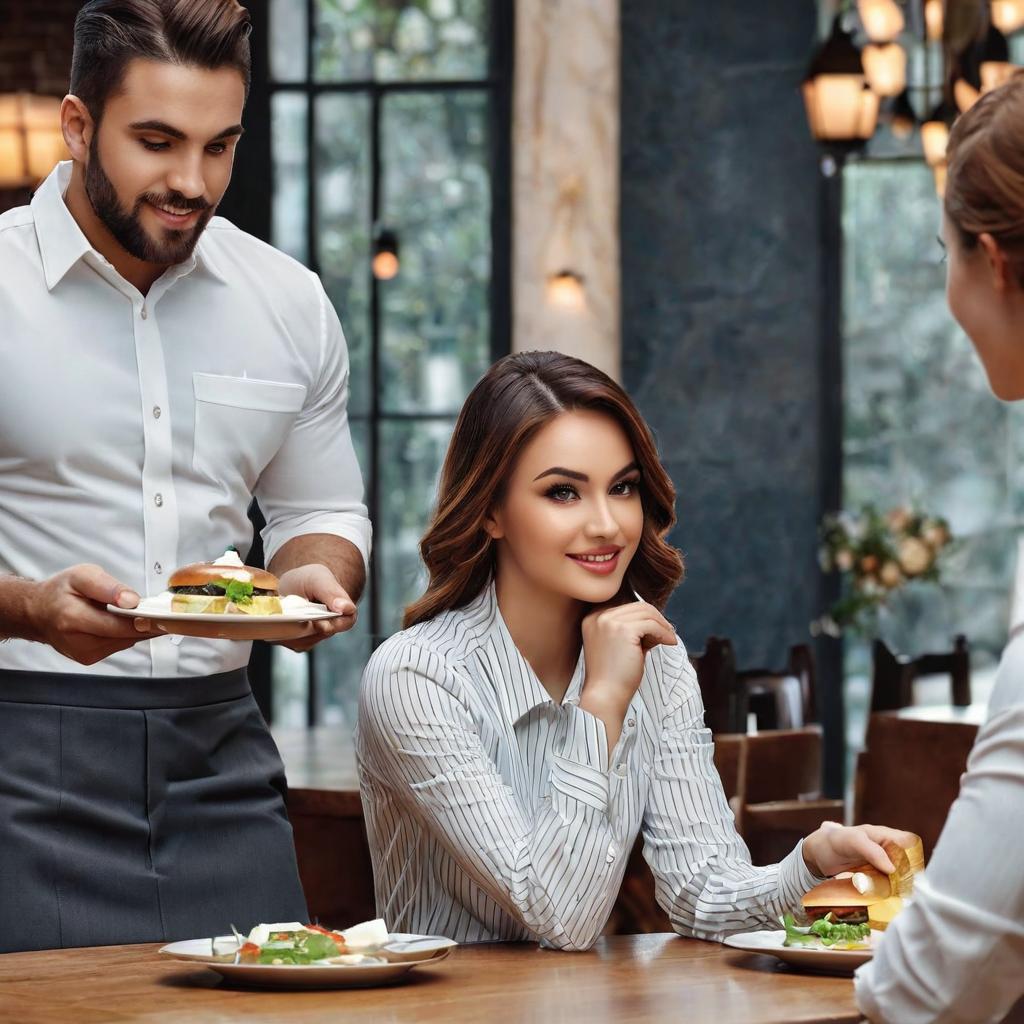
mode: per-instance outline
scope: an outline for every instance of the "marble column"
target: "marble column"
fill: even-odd
[[[619,166],[619,0],[518,0],[516,7],[516,57],[513,136],[513,350],[553,349],[583,358],[620,379]]]

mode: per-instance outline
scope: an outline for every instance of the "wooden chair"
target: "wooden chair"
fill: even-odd
[[[740,725],[745,729],[747,712],[755,713],[759,730],[799,728],[817,721],[816,700],[816,682],[813,655],[809,645],[800,644],[790,647],[787,665],[780,670],[748,669],[736,672]]]
[[[775,863],[787,855],[801,838],[814,831],[826,820],[844,820],[845,812],[843,801],[821,798],[823,740],[820,726],[813,725],[791,730],[776,730],[744,736],[739,763],[737,792],[733,802],[738,830],[746,842],[754,864]]]
[[[872,687],[871,712],[896,710],[913,705],[913,686],[915,679],[925,675],[948,674],[951,680],[952,704],[966,707],[971,701],[969,646],[965,635],[956,635],[952,652],[940,654],[924,654],[915,658],[894,654],[882,640],[875,639],[872,645]]]
[[[705,711],[705,722],[713,734],[741,731],[734,651],[731,642],[726,638],[710,636],[703,652],[690,654],[690,659],[695,669]]]
[[[869,718],[865,750],[858,755],[854,788],[853,822],[881,824],[914,832],[921,836],[926,858],[930,857],[952,804],[959,792],[960,782],[978,727],[964,723],[951,723],[900,717],[896,712],[873,713]]]

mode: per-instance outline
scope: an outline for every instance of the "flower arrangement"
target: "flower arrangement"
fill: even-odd
[[[911,579],[940,582],[940,553],[953,541],[947,520],[904,507],[895,508],[884,514],[869,504],[856,515],[845,513],[827,515],[822,522],[819,561],[823,572],[839,571],[844,575],[844,594],[828,613],[812,624],[811,633],[840,636],[845,628],[867,633],[875,625],[879,608]]]

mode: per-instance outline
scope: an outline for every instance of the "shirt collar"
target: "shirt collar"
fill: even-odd
[[[57,164],[36,192],[31,202],[34,222],[47,288],[51,291],[80,259],[93,249],[65,203],[63,196],[70,181],[72,166],[72,161],[64,161]]]
[[[35,192],[31,205],[47,288],[51,292],[77,262],[89,253],[93,253],[99,258],[64,201],[64,195],[71,179],[72,161],[61,161]],[[173,275],[175,280],[189,273],[198,266],[223,284],[226,280],[210,251],[210,246],[204,231],[191,256],[175,268],[180,271]]]
[[[503,684],[500,688],[500,695],[508,721],[514,724],[535,708],[542,705],[553,703],[551,696],[540,682],[532,668],[513,641],[499,609],[493,579],[481,596],[481,610],[492,623],[490,631],[495,656],[499,659]],[[563,700],[563,704],[578,704],[584,676],[584,659],[582,649],[574,673]]]

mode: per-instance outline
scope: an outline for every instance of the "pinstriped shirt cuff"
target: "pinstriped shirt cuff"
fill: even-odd
[[[582,803],[602,813],[607,809],[609,794],[607,735],[604,724],[600,719],[575,706],[569,706],[567,735],[561,753],[552,757],[551,782],[556,793],[569,800]]]
[[[803,857],[803,840],[801,840],[790,854],[780,862],[778,879],[780,895],[785,909],[800,909],[803,895],[826,879],[815,875],[808,867]]]

